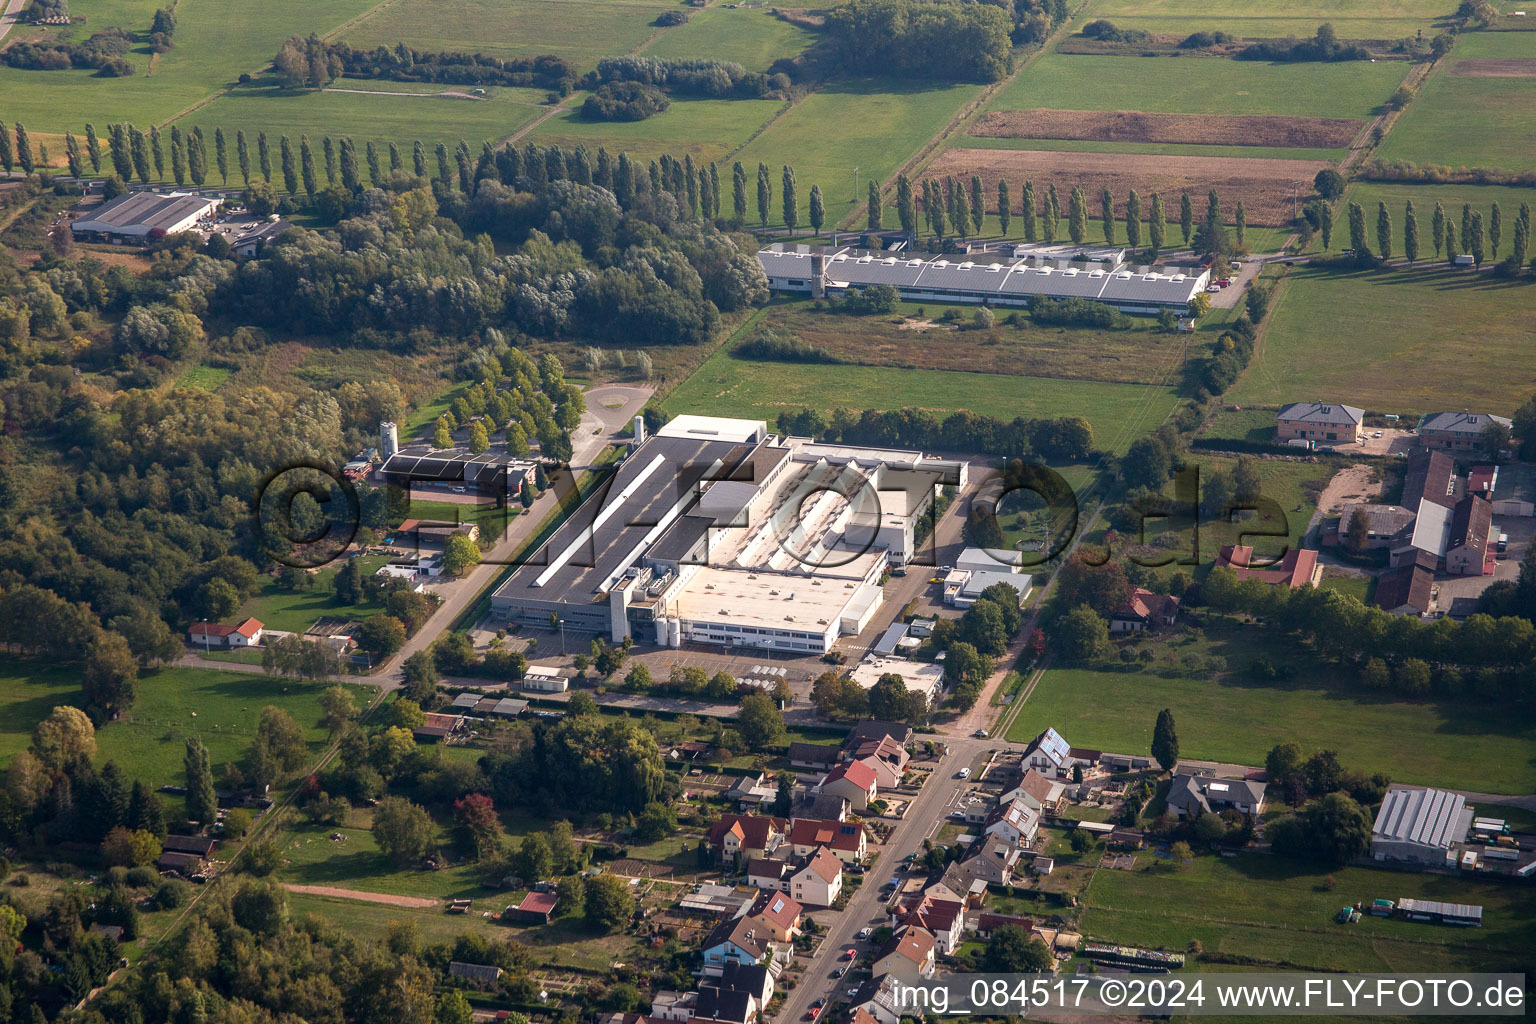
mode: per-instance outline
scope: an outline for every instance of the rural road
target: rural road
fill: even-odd
[[[2,13],[0,11],[0,41],[3,41],[14,25],[20,21],[22,11],[27,4],[27,0],[10,0]]]

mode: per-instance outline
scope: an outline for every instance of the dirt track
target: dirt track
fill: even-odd
[[[983,116],[970,131],[972,136],[1152,143],[1199,144],[1313,148],[1344,148],[1361,130],[1361,122],[1350,119],[1254,115],[1205,115],[1150,113],[1138,111],[1083,111],[1041,109],[993,111]]]
[[[1477,77],[1536,77],[1536,59],[1507,58],[1509,59],[1469,59],[1456,61],[1451,67],[1449,73],[1454,76]]]
[[[360,901],[414,909],[428,909],[441,906],[443,901],[433,899],[362,891],[335,887],[293,884],[285,884],[284,888],[293,893],[351,899]]]
[[[1021,195],[1024,179],[1032,180],[1040,197],[1053,181],[1057,188],[1065,232],[1067,198],[1073,186],[1082,186],[1089,196],[1091,216],[1097,216],[1099,191],[1108,186],[1116,198],[1118,215],[1123,215],[1125,195],[1134,187],[1141,196],[1144,217],[1150,210],[1152,193],[1163,194],[1168,222],[1176,234],[1180,192],[1189,191],[1199,214],[1204,210],[1207,190],[1216,189],[1229,220],[1238,200],[1243,200],[1248,224],[1279,227],[1291,220],[1293,186],[1299,198],[1310,195],[1312,178],[1322,169],[1333,166],[1327,162],[1278,159],[1221,158],[1112,153],[1083,153],[1024,150],[952,149],[943,153],[925,170],[924,177],[980,175],[991,195],[1000,176],[1009,177],[1015,198]]]

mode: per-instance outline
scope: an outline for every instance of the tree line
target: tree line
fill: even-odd
[[[1088,458],[1093,449],[1092,425],[1080,417],[1028,419],[1020,416],[1011,421],[962,411],[941,419],[929,410],[914,409],[888,410],[865,410],[857,415],[839,407],[828,416],[815,409],[780,412],[776,425],[781,433],[822,438],[830,442],[887,447],[915,448],[930,451],[968,451],[1020,459],[1034,455],[1060,461],[1080,461]]]
[[[1458,217],[1448,212],[1438,200],[1429,220],[1429,239],[1421,237],[1417,211],[1412,199],[1405,201],[1402,217],[1402,233],[1399,241],[1394,216],[1385,201],[1378,202],[1372,225],[1363,206],[1356,201],[1347,204],[1348,241],[1351,253],[1359,260],[1386,262],[1399,256],[1412,266],[1428,256],[1431,246],[1435,257],[1455,266],[1460,256],[1470,256],[1477,267],[1488,261],[1499,261],[1497,270],[1505,276],[1518,276],[1527,268],[1530,251],[1531,213],[1529,202],[1522,202],[1510,228],[1508,254],[1500,262],[1500,251],[1506,237],[1506,222],[1500,203],[1493,201],[1487,215],[1464,202]],[[1325,250],[1332,246],[1333,211],[1325,200],[1309,203],[1305,213],[1308,228],[1319,233]]]

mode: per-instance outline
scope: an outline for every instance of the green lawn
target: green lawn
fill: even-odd
[[[628,152],[632,158],[648,162],[665,153],[680,159],[691,153],[696,162],[720,162],[745,143],[748,137],[785,105],[777,100],[672,98],[669,110],[640,122],[608,122],[583,120],[577,109],[581,104],[574,99],[566,101],[567,110],[548,119],[531,133],[530,139],[542,145],[605,147],[616,157],[619,152]],[[722,167],[722,188],[729,204],[729,167]]]
[[[765,71],[776,59],[797,56],[817,38],[812,32],[774,16],[765,8],[740,8],[732,10],[723,5],[716,5],[693,13],[688,23],[660,33],[643,51],[645,56],[667,59],[702,58],[741,63],[748,71]]]
[[[734,156],[752,171],[760,161],[771,169],[775,196],[769,224],[782,224],[781,171],[785,163],[793,165],[798,186],[801,224],[806,223],[810,187],[819,183],[825,198],[827,223],[833,224],[867,200],[867,180],[883,181],[940,129],[960,108],[978,94],[980,86],[871,78],[835,80],[801,101]],[[853,188],[855,170],[858,174],[858,188]]]
[[[264,577],[258,593],[247,600],[236,617],[254,616],[268,629],[303,633],[321,616],[361,618],[377,613],[381,606],[366,603],[351,605],[341,603],[335,596],[334,578],[340,567],[334,564],[311,574],[315,584],[309,589],[295,592],[283,589],[273,577]],[[363,556],[359,563],[359,570],[366,576],[388,561],[385,556]]]
[[[199,365],[188,369],[177,381],[177,386],[188,389],[215,392],[234,374],[232,369]]]
[[[405,169],[411,170],[413,142],[419,138],[427,149],[429,168],[434,167],[432,149],[440,141],[452,150],[461,138],[469,143],[472,153],[478,154],[482,141],[497,142],[540,114],[539,106],[495,95],[485,100],[423,96],[401,96],[394,92],[292,91],[269,86],[240,88],[185,116],[180,123],[185,127],[200,125],[208,136],[217,126],[229,133],[244,128],[253,145],[256,132],[265,130],[272,144],[276,166],[277,140],[288,135],[297,149],[300,134],[310,135],[323,185],[322,136],[350,136],[358,146],[360,171],[366,178],[367,166],[360,156],[368,140],[376,142],[384,172],[388,173],[387,146],[392,141],[400,147]],[[432,92],[445,88],[435,84],[417,85],[417,91]],[[338,89],[353,88],[343,81]]]
[[[1220,30],[1249,38],[1283,37],[1288,35],[1311,36],[1321,22],[1332,22],[1339,37],[1394,39],[1415,34],[1421,27],[1427,36],[1455,10],[1455,4],[1444,0],[1294,0],[1283,5],[1261,6],[1234,0],[1102,0],[1093,7],[1092,16],[1111,19],[1116,25],[1159,33],[1185,34],[1200,30]]]
[[[1490,167],[1513,171],[1531,169],[1532,138],[1536,130],[1536,77],[1474,77],[1453,74],[1459,60],[1510,58],[1536,59],[1536,32],[1471,32],[1463,35],[1393,128],[1376,156],[1382,159],[1465,167]]]
[[[658,15],[676,6],[654,0],[601,0],[580,4],[562,0],[400,0],[396,3],[379,5],[375,12],[343,32],[344,40],[360,47],[393,46],[400,41],[422,50],[490,53],[500,57],[551,54],[575,62],[583,71],[594,66],[599,58],[627,53],[642,45],[653,33],[678,30],[657,28],[651,24]]]
[[[1497,281],[1490,274],[1448,269],[1443,263],[1396,270],[1335,272],[1300,267],[1292,271],[1273,305],[1252,363],[1223,400],[1237,404],[1279,404],[1317,395],[1376,411],[1406,413],[1477,407],[1507,414],[1536,391],[1536,374],[1524,356],[1530,341],[1530,309],[1535,293],[1529,284]],[[1432,206],[1420,216],[1421,236],[1427,239]],[[1397,235],[1401,238],[1401,215],[1397,213]],[[1505,217],[1512,226],[1513,210]]]
[[[442,899],[489,896],[493,891],[481,885],[481,873],[473,863],[457,863],[437,871],[397,868],[380,851],[366,828],[336,828],[332,826],[291,825],[280,834],[279,841],[287,864],[277,875],[284,883],[350,888],[364,891]],[[441,837],[443,849],[451,849],[451,838],[445,831]],[[334,833],[344,836],[344,841],[333,841],[328,837]]]
[[[1320,117],[1363,118],[1375,112],[1402,80],[1409,66],[1399,62],[1357,62],[1277,64],[1219,59],[1161,59],[1134,57],[1046,54],[1041,55],[993,99],[988,110],[1044,108],[1071,110],[1138,110],[1170,113],[1269,114]]]
[[[1301,682],[1250,684],[1228,671],[1218,679],[1168,679],[1148,673],[1055,667],[1047,671],[1008,731],[1009,740],[1029,740],[1051,725],[1076,745],[1132,754],[1147,754],[1152,741],[1152,726],[1160,709],[1171,708],[1178,723],[1180,751],[1192,758],[1260,765],[1272,746],[1294,740],[1308,748],[1329,747],[1347,767],[1388,774],[1396,781],[1502,793],[1536,793],[1536,764],[1531,754],[1536,728],[1512,723],[1500,709],[1460,702],[1433,703],[1398,700],[1356,691],[1352,685],[1322,686],[1333,670],[1323,666],[1315,674],[1309,664]],[[1247,645],[1219,642],[1211,646],[1234,669],[1243,669],[1255,654]],[[1467,744],[1476,742],[1481,753],[1474,763],[1465,757]]]
[[[1003,418],[1081,415],[1093,425],[1095,446],[1121,452],[1135,440],[1160,424],[1179,401],[1173,387],[1046,379],[998,374],[833,365],[787,364],[736,359],[722,347],[668,397],[664,406],[670,414],[751,415],[774,421],[780,410],[811,407],[828,412],[837,407],[853,410],[921,407],[942,415],[959,409]],[[1170,348],[1170,366],[1178,363]]]
[[[1536,940],[1536,895],[1527,887],[1496,884],[1428,874],[1394,873],[1359,867],[1316,867],[1281,858],[1251,854],[1230,858],[1203,855],[1178,869],[1144,851],[1134,871],[1099,869],[1084,898],[1083,932],[1092,939],[1182,951],[1196,938],[1206,951],[1249,956],[1272,962],[1287,961],[1305,968],[1335,971],[1511,970]],[[1368,916],[1355,925],[1337,925],[1331,920],[1340,906],[1362,900],[1403,897],[1483,905],[1483,928],[1454,928]]]
[[[329,684],[270,679],[262,675],[195,668],[165,668],[141,673],[138,698],[128,713],[98,730],[98,765],[113,759],[129,778],[140,778],[155,786],[182,782],[185,738],[194,734],[202,736],[217,773],[225,763],[242,759],[248,750],[261,709],[269,704],[284,708],[303,726],[316,752],[326,734],[316,726],[320,716],[318,697]],[[77,669],[8,660],[0,663],[0,762],[27,746],[33,727],[59,704],[81,703]],[[355,686],[357,704],[364,705],[374,692],[372,686]]]
[[[175,48],[155,58],[151,74],[147,46],[138,45],[128,58],[137,66],[135,76],[122,78],[100,78],[93,70],[35,71],[0,68],[0,96],[4,96],[7,120],[22,121],[34,132],[82,132],[84,123],[93,122],[104,137],[106,123],[129,120],[142,127],[172,119],[186,109],[234,83],[240,73],[260,73],[288,36],[327,32],[374,6],[377,0],[275,0],[259,5],[218,3],[214,0],[183,0],[178,4]],[[158,2],[113,0],[99,16],[95,2],[83,3],[91,32],[118,24],[139,34],[146,31]]]

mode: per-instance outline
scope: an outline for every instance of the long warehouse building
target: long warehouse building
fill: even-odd
[[[757,254],[772,290],[808,293],[814,297],[837,296],[853,289],[882,285],[894,286],[904,300],[985,303],[990,305],[1027,307],[1037,298],[1059,299],[1076,298],[1101,302],[1127,313],[1156,314],[1167,308],[1182,314],[1211,281],[1207,268],[1137,267],[1115,261],[1109,264],[1020,258],[983,262],[962,257],[895,257],[858,249],[836,249],[775,244]]]
[[[492,595],[493,614],[507,620],[547,625],[552,616],[574,628],[669,647],[692,643],[822,654],[829,650],[839,635],[857,633],[871,620],[881,601],[880,579],[889,567],[905,565],[916,548],[915,530],[941,485],[965,486],[967,463],[928,457],[920,452],[838,446],[770,434],[764,421],[681,415],[633,448],[610,480]]]

